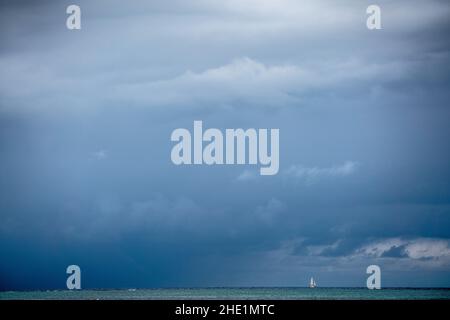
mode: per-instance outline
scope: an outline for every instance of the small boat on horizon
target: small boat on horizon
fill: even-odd
[[[317,285],[313,278],[314,277],[311,277],[309,285],[309,288],[315,288]]]

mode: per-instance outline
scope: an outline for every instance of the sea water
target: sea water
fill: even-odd
[[[386,299],[390,300],[405,299],[450,299],[450,288],[389,288],[378,290],[370,290],[366,288],[316,288],[312,289],[308,288],[279,288],[271,287],[269,288],[180,288],[146,289],[82,290],[26,291],[6,291],[0,292],[0,299],[4,300],[11,299],[63,299],[92,300],[103,299],[108,300],[112,299],[125,300],[139,300],[178,299],[182,300],[197,299],[202,300],[217,299],[262,300],[274,299],[277,300],[310,300],[319,299],[342,300],[357,300]]]

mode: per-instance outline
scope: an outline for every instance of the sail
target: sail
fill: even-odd
[[[309,286],[310,288],[314,288],[316,285],[316,284],[313,278],[311,277]]]

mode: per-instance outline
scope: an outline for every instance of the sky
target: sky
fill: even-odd
[[[0,290],[65,289],[68,264],[80,265],[82,288],[126,288],[232,286],[306,286],[312,275],[319,286],[366,286],[368,265],[380,265],[382,286],[450,287],[450,51],[450,2],[442,0],[376,0],[381,9],[382,30],[368,30],[366,9],[373,1],[290,0],[172,1],[75,1],[0,1]],[[171,132],[179,127],[192,130],[195,119],[203,121],[203,128],[278,128],[280,133],[280,167],[277,175],[260,176],[258,165],[174,165],[171,160]],[[66,29],[66,6],[77,3],[81,9],[81,30]]]

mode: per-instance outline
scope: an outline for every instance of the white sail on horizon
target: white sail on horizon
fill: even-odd
[[[315,288],[316,287],[316,283],[313,278],[314,277],[311,277],[309,287],[311,288]]]

